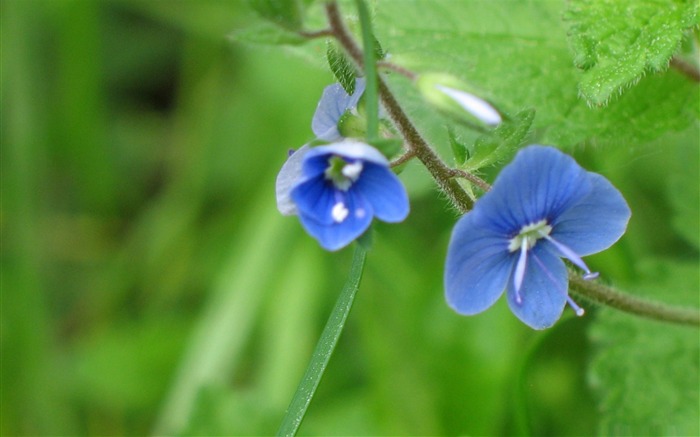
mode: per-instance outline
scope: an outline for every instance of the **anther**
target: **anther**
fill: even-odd
[[[331,211],[331,215],[333,219],[337,224],[345,220],[349,213],[349,211],[346,207],[344,203],[338,201],[333,207]]]

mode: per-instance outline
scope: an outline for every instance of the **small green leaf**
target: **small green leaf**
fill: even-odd
[[[611,96],[634,84],[648,71],[659,71],[667,69],[669,60],[678,49],[686,31],[698,23],[698,3],[694,0],[572,0],[564,18],[570,23],[569,39],[574,52],[574,64],[585,71],[579,86],[580,93],[593,105],[602,105],[609,101]]]
[[[262,17],[282,27],[293,30],[298,30],[302,27],[303,10],[302,3],[298,0],[249,0],[249,5]]]
[[[458,166],[462,166],[467,160],[468,156],[468,151],[467,146],[458,140],[454,131],[455,130],[448,126],[448,135],[451,149],[454,155],[455,161]]]
[[[700,435],[699,394],[700,381],[699,372],[700,345],[697,328],[679,326],[650,321],[611,309],[601,309],[591,332],[591,339],[596,350],[588,379],[600,398],[601,419],[599,425],[599,435]],[[697,261],[655,260],[639,263],[637,293],[656,299],[697,307],[697,290],[700,285]]]
[[[386,56],[386,52],[383,49],[380,42],[379,41],[373,34],[372,36],[374,43],[374,55],[376,60],[382,60]]]
[[[352,64],[350,63],[345,54],[334,42],[329,41],[327,47],[326,55],[330,69],[338,81],[347,93],[348,95],[352,95],[355,90],[355,85],[356,71]]]
[[[523,143],[527,136],[534,119],[535,113],[534,109],[527,109],[520,112],[512,119],[506,119],[493,130],[482,135],[476,140],[469,158],[462,167],[472,171],[491,165],[508,160]]]

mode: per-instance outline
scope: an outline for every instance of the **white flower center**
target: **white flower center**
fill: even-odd
[[[349,163],[337,156],[334,156],[329,159],[329,164],[325,172],[325,178],[331,181],[336,188],[342,191],[347,191],[359,178],[363,169],[363,163],[360,161]]]
[[[528,250],[535,246],[537,240],[548,237],[552,231],[552,227],[548,225],[546,220],[543,219],[538,222],[528,225],[522,227],[518,235],[512,238],[509,242],[508,251],[514,252],[522,248]]]

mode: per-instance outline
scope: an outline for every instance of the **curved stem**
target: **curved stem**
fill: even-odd
[[[415,157],[414,153],[410,150],[407,151],[397,158],[390,162],[390,167],[395,167],[405,163],[409,161]]]
[[[469,181],[480,188],[484,191],[490,191],[491,185],[486,182],[481,178],[477,177],[470,173],[463,170],[457,169],[450,169],[454,177],[458,177],[463,178]]]
[[[390,117],[405,140],[410,150],[426,167],[438,184],[440,188],[457,208],[462,213],[469,211],[473,205],[473,201],[455,179],[451,169],[445,164],[441,160],[419,133],[395,98],[382,78],[378,76],[379,96]],[[326,12],[331,30],[338,41],[358,66],[363,67],[363,53],[346,28],[340,16],[337,3],[330,2],[326,4]]]
[[[583,296],[597,303],[615,308],[619,310],[645,318],[685,325],[700,326],[700,311],[668,305],[644,299],[620,292],[601,284],[585,280],[575,273],[570,273],[569,277],[571,292]]]
[[[675,55],[670,61],[670,65],[677,70],[695,82],[700,82],[700,71],[697,66],[693,65],[687,61]]]
[[[326,37],[331,37],[333,36],[333,32],[329,29],[321,29],[323,30],[309,31],[303,30],[299,30],[297,33],[301,36],[305,38],[312,39]]]

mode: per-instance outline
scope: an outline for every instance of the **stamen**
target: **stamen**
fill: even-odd
[[[363,169],[363,164],[360,160],[353,163],[347,164],[343,167],[341,171],[343,175],[349,179],[354,182],[359,178],[359,176]]]
[[[573,301],[573,299],[568,295],[567,290],[563,290],[566,296],[567,303],[568,303],[579,317],[584,315],[585,311]],[[551,273],[539,259],[534,253],[532,256],[535,261],[544,272],[553,284],[558,285],[555,279]]]
[[[560,251],[562,255],[568,259],[577,266],[586,272],[583,278],[588,280],[598,277],[599,273],[597,272],[592,272],[579,255],[565,245],[557,241],[548,235],[541,235],[546,239],[554,245],[556,249]]]
[[[585,313],[584,309],[579,306],[572,300],[570,296],[567,295],[567,302],[572,308],[575,312],[578,317],[583,316]]]
[[[514,286],[516,294],[516,301],[518,304],[522,303],[522,299],[519,292],[523,282],[524,278],[527,261],[527,256],[528,246],[526,243],[521,245],[520,249],[520,254],[516,266],[514,274]]]
[[[346,207],[344,203],[338,201],[333,207],[331,213],[333,219],[336,223],[340,223],[345,220],[349,213],[349,211]]]

